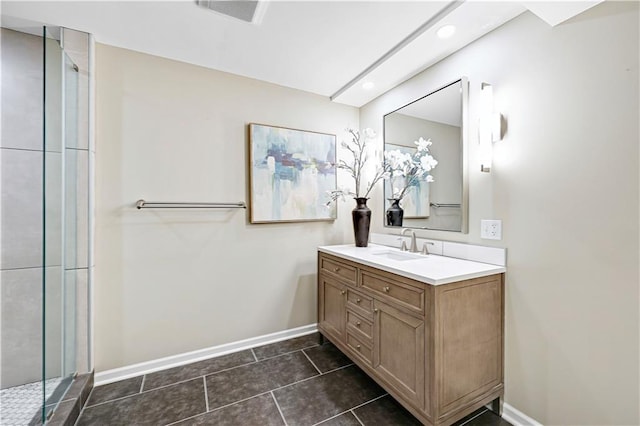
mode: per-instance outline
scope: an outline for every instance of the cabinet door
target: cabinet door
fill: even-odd
[[[379,375],[416,406],[420,408],[424,408],[425,376],[425,329],[423,320],[407,314],[385,303],[374,300],[374,368]]]
[[[439,384],[439,408],[440,414],[452,412],[467,404],[500,385],[503,381],[503,290],[501,276],[478,279],[458,285],[448,285],[438,288],[436,295],[435,354],[437,360],[435,373]]]
[[[321,274],[319,281],[319,293],[318,297],[319,305],[319,324],[321,331],[332,335],[343,342],[346,326],[346,286]]]

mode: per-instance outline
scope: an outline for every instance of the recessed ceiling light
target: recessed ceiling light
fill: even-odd
[[[456,31],[456,27],[452,25],[446,25],[437,30],[437,36],[442,39],[445,39],[451,37],[455,32]]]
[[[371,89],[375,86],[373,82],[369,81],[367,81],[362,84],[362,88],[366,90],[370,90]]]

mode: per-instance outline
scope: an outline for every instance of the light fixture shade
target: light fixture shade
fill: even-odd
[[[493,111],[493,89],[491,85],[487,83],[481,83],[480,106],[480,114],[478,126],[479,148],[480,170],[483,172],[490,172],[492,160],[493,128],[492,121]]]
[[[491,115],[491,128],[492,142],[499,142],[502,138],[502,115],[498,112],[493,112]]]

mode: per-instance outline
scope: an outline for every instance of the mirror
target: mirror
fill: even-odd
[[[384,116],[384,145],[385,155],[396,167],[396,171],[390,179],[385,180],[384,191],[384,225],[390,227],[402,227],[450,231],[466,233],[468,228],[468,184],[466,152],[467,140],[468,79],[462,78],[436,90]],[[429,160],[429,154],[438,163],[431,168],[433,162]],[[415,144],[422,138],[422,147]]]

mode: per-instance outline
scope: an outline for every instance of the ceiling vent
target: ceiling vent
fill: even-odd
[[[220,14],[224,15],[246,22],[255,24],[259,24],[262,18],[267,3],[263,1],[245,0],[196,0],[196,2],[199,6],[213,11]]]

